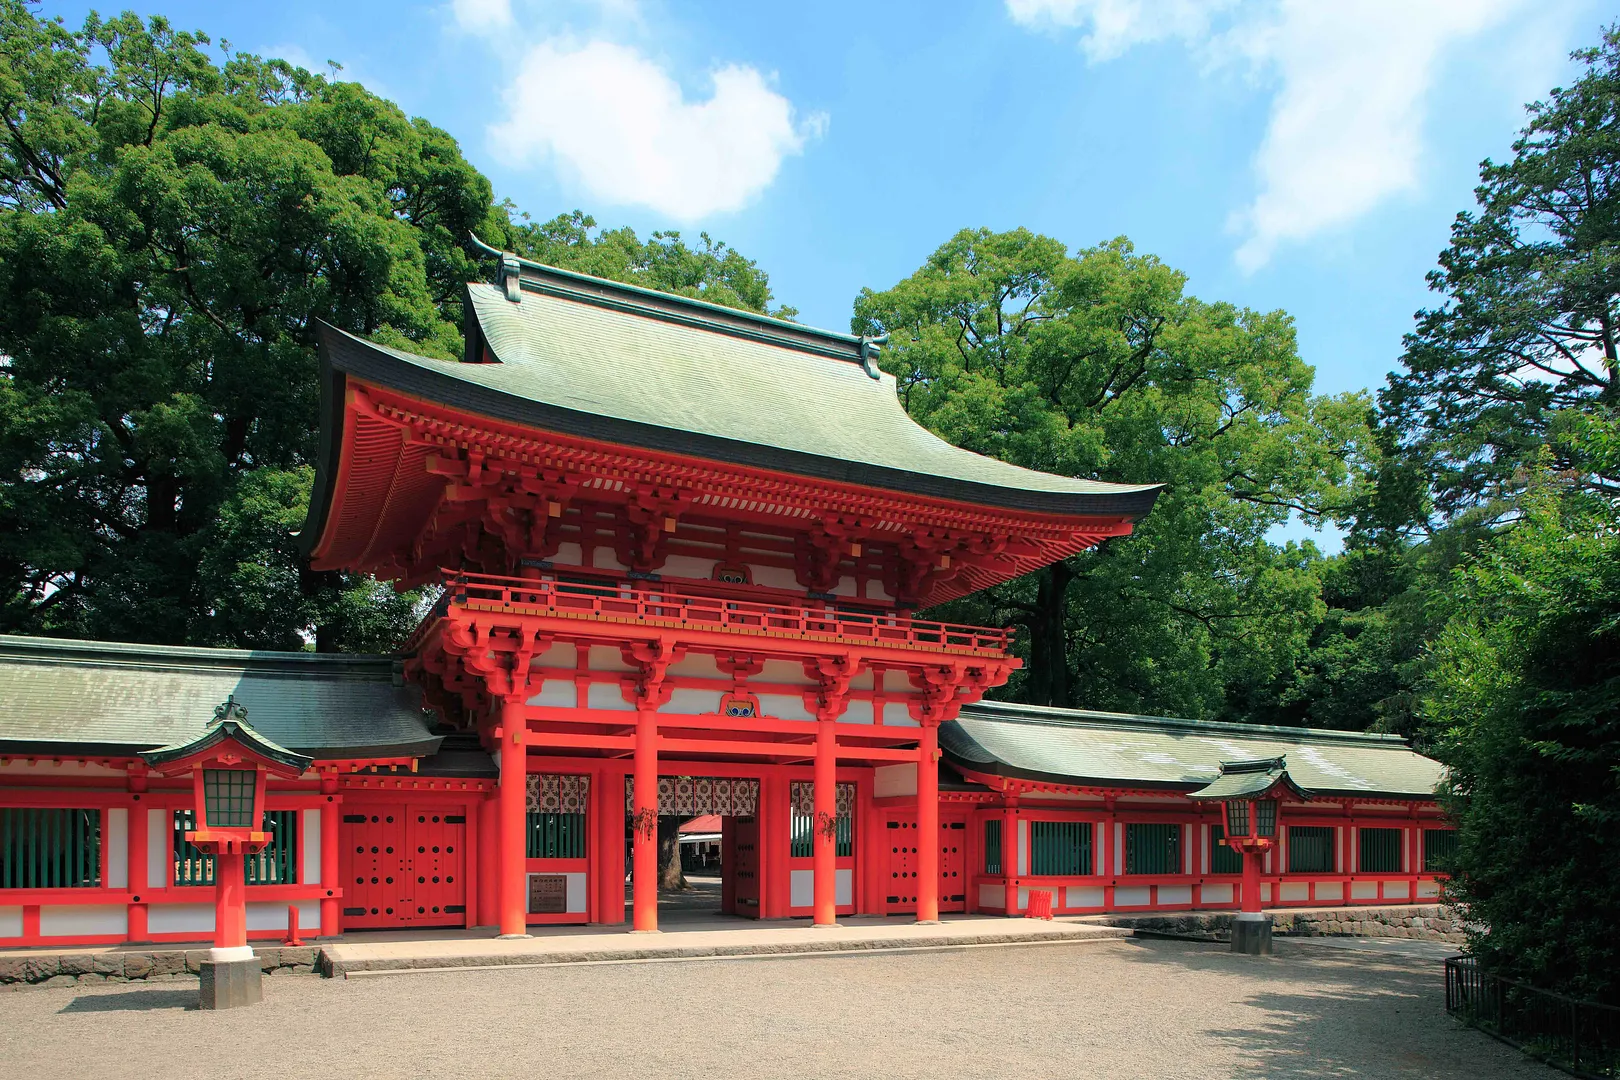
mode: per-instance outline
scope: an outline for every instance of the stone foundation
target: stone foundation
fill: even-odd
[[[47,953],[0,956],[0,987],[31,985],[63,986],[105,983],[183,981],[197,979],[201,963],[209,957],[209,949],[120,951],[73,953]],[[265,975],[317,974],[320,949],[314,946],[294,947],[255,947],[256,957]]]
[[[1463,943],[1465,939],[1462,921],[1452,907],[1440,905],[1363,907],[1298,911],[1272,910],[1274,934],[1294,937],[1333,936],[1399,938]],[[1110,925],[1140,930],[1230,941],[1233,912],[1198,912],[1178,914],[1105,915],[1098,920]]]

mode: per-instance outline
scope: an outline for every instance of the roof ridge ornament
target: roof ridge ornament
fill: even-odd
[[[248,711],[244,704],[236,701],[233,693],[228,695],[226,700],[219,705],[215,707],[210,727],[220,724],[228,720],[244,725],[248,723]]]
[[[886,332],[876,337],[861,335],[858,340],[858,345],[860,362],[869,377],[875,380],[881,378],[881,372],[878,366],[876,354],[878,349],[887,344],[890,335]]]

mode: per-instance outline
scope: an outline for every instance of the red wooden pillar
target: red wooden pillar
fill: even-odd
[[[1240,910],[1247,913],[1257,913],[1261,912],[1260,888],[1262,851],[1251,848],[1243,850],[1243,867],[1242,894]]]
[[[922,721],[917,781],[918,867],[917,922],[926,924],[939,922],[939,856],[940,852],[939,825],[937,722],[926,719]]]
[[[339,862],[339,831],[343,798],[338,793],[338,778],[334,770],[322,774],[320,791],[327,797],[321,808],[320,825],[320,871],[322,888],[325,893],[320,903],[320,936],[325,937],[338,937],[341,933],[341,906],[338,895],[341,888]]]
[[[524,705],[522,696],[514,695],[501,699],[501,753],[499,786],[500,856],[498,903],[498,926],[502,938],[527,937],[525,883],[526,849],[525,842],[527,782]]]
[[[1017,915],[1019,911],[1018,894],[1018,851],[1019,847],[1017,806],[1018,800],[1016,795],[1004,796],[1002,828],[1002,870],[1005,881],[1004,912],[1009,917]]]
[[[622,771],[606,769],[593,782],[598,790],[593,795],[594,823],[592,830],[596,841],[598,856],[595,864],[597,905],[597,921],[606,924],[622,924],[625,919],[625,853],[624,849],[626,776]]]
[[[215,949],[242,949],[247,945],[245,918],[245,860],[242,853],[221,851],[215,858],[216,926],[214,944]]]
[[[128,814],[128,865],[127,880],[132,899],[127,916],[128,922],[127,939],[132,942],[145,942],[148,938],[148,905],[143,901],[148,888],[149,832],[148,810],[142,802],[135,800]],[[139,800],[141,796],[136,794],[135,799]]]
[[[789,795],[787,781],[778,766],[763,770],[760,783],[759,804],[757,808],[760,897],[761,917],[767,919],[785,918],[788,914],[790,895],[790,879],[787,859],[789,826],[786,817]]]
[[[657,897],[657,809],[658,805],[657,724],[656,712],[650,708],[638,709],[634,748],[632,926],[633,932],[656,932],[658,928]]]
[[[836,741],[833,720],[823,718],[817,721],[816,752],[814,763],[813,799],[814,803],[813,845],[813,924],[817,926],[833,926],[836,921]]]
[[[477,852],[476,872],[480,882],[477,894],[477,926],[495,926],[499,920],[499,871],[500,857],[498,803],[498,793],[490,793],[480,801],[477,808],[476,827],[481,837]]]

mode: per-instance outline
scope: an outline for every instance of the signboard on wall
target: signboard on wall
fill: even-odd
[[[567,913],[567,874],[529,874],[528,879],[528,913],[535,914]]]

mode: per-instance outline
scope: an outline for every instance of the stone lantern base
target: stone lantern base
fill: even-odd
[[[251,948],[243,947],[246,957],[232,955],[220,957],[216,954],[237,954],[237,949],[212,949],[210,958],[201,961],[199,966],[200,984],[200,1008],[207,1010],[228,1009],[262,1002],[262,969],[260,960],[252,954]]]
[[[1263,913],[1239,912],[1232,922],[1231,952],[1252,955],[1272,955],[1272,917]]]

